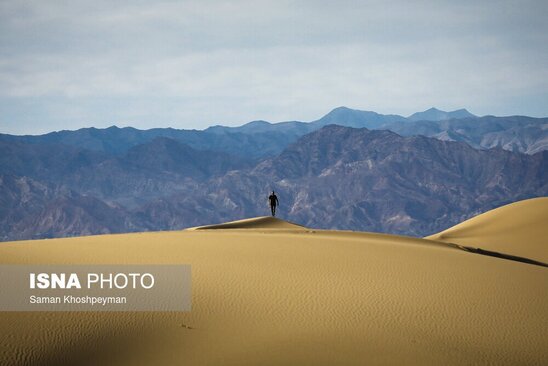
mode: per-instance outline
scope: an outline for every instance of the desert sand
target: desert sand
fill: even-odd
[[[541,197],[512,203],[487,212],[474,217],[439,233],[426,237],[428,239],[476,247],[488,250],[527,258],[548,263],[548,197]]]
[[[308,230],[307,228],[300,225],[285,221],[274,218],[274,217],[265,216],[261,217],[240,220],[217,224],[196,227],[185,229],[190,231],[199,230],[228,229],[259,229],[263,230],[268,229],[274,229],[279,232],[280,229],[293,230]]]
[[[78,264],[82,263],[105,264],[190,264],[192,268],[192,310],[188,312],[127,312],[123,313],[65,312],[0,312],[0,365],[45,364],[162,365],[383,365],[391,364],[432,365],[495,364],[499,365],[548,364],[548,268],[464,251],[456,246],[437,241],[381,234],[313,230],[270,218],[255,218],[222,226],[202,227],[198,230],[141,233],[0,243],[0,262],[7,264]],[[528,247],[532,235],[519,242],[505,242],[509,250]],[[545,221],[535,233],[546,238],[548,233]],[[490,236],[478,229],[474,233],[482,238]],[[487,233],[497,232],[492,224]],[[507,229],[504,221],[499,229]]]

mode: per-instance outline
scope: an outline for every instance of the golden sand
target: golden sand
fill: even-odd
[[[199,365],[449,365],[478,364],[516,365],[521,364],[548,364],[547,328],[548,318],[548,268],[466,252],[446,244],[428,240],[377,234],[311,230],[268,218],[265,228],[249,219],[243,226],[231,224],[232,229],[225,229],[142,233],[0,243],[0,263],[81,264],[190,264],[192,268],[192,312],[65,313],[35,312],[0,313],[0,365],[42,364]]]
[[[497,208],[472,218],[437,234],[426,237],[426,239],[448,242],[469,246],[477,247],[488,250],[527,258],[548,263],[548,197],[542,197],[517,202]]]
[[[278,219],[274,217],[266,216],[259,217],[234,221],[218,224],[195,227],[187,229],[191,231],[196,230],[230,229],[273,229],[280,230],[278,229],[295,230],[307,230],[307,228],[296,224]]]

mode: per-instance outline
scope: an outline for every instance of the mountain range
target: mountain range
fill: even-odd
[[[238,127],[213,126],[203,130],[184,130],[169,128],[157,128],[146,130],[140,130],[130,127],[119,128],[114,126],[105,129],[85,128],[74,131],[62,131],[39,135],[18,136],[5,134],[0,134],[0,141],[15,141],[33,144],[61,144],[118,155],[122,155],[132,147],[151,141],[158,137],[165,137],[184,143],[195,149],[223,152],[233,155],[257,160],[277,155],[299,138],[330,124],[335,124],[347,127],[390,130],[404,136],[422,135],[450,141],[462,141],[478,149],[485,149],[500,147],[506,150],[531,154],[548,149],[548,118],[535,118],[523,116],[498,117],[492,116],[477,117],[463,109],[447,112],[432,108],[423,112],[415,113],[408,117],[338,107],[319,119],[311,122],[294,121],[275,123],[263,121],[253,121]]]
[[[443,141],[422,136],[402,137],[390,131],[359,129],[330,125],[303,137],[275,157],[262,161],[250,170],[233,172],[211,180],[207,186],[189,190],[183,194],[175,194],[161,204],[161,210],[177,212],[175,216],[188,217],[197,225],[206,223],[201,216],[186,213],[185,207],[199,208],[196,212],[208,211],[207,218],[214,217],[213,222],[222,222],[238,218],[266,214],[266,204],[262,197],[270,190],[276,190],[282,201],[280,215],[303,225],[320,228],[376,231],[421,236],[455,224],[471,216],[506,203],[531,197],[543,196],[548,193],[548,151],[532,155],[509,152],[501,149],[477,150],[463,143]]]
[[[279,216],[313,228],[363,230],[422,236],[442,230],[481,212],[521,199],[548,195],[548,152],[545,147],[547,120],[524,117],[470,117],[467,111],[444,112],[432,110],[406,118],[399,116],[337,108],[321,119],[310,123],[288,122],[277,124],[257,121],[238,127],[215,126],[203,131],[166,129],[140,130],[129,128],[85,129],[34,136],[0,135],[0,240],[9,240],[151,230],[170,230],[267,214],[266,195],[274,189],[280,198]],[[520,145],[508,145],[511,137],[525,142]],[[400,134],[381,128],[388,123]],[[442,119],[427,122],[423,118]],[[517,152],[525,149],[529,154]]]

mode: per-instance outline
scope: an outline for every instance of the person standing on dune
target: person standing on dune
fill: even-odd
[[[268,198],[271,210],[272,217],[273,216],[275,216],[276,208],[276,207],[279,203],[277,196],[276,196],[274,191],[272,191],[272,193]]]

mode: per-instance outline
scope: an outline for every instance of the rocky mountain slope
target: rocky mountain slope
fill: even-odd
[[[360,129],[329,125],[302,137],[276,156],[256,162],[252,159],[238,158],[223,152],[200,151],[173,139],[157,138],[130,148],[124,153],[111,153],[72,146],[11,141],[0,141],[0,239],[5,240],[135,231],[176,229],[269,214],[266,200],[269,190],[275,190],[280,198],[279,216],[288,220],[311,227],[375,231],[422,236],[442,230],[481,212],[521,199],[548,195],[548,151],[530,155],[506,151],[502,149],[477,150],[464,143],[417,136],[403,137],[391,131]]]
[[[532,154],[548,149],[548,118],[541,119],[521,116],[502,117],[487,116],[478,118],[468,118],[444,120],[436,122],[430,121],[401,122],[393,123],[383,127],[404,136],[421,135],[449,141],[461,141],[479,149],[487,149],[498,147],[506,150]]]
[[[212,180],[204,193],[201,188],[183,197],[177,195],[164,204],[176,211],[178,207],[200,207],[199,202],[208,202],[205,206],[215,208],[208,213],[220,222],[240,217],[257,216],[267,212],[263,195],[271,189],[277,191],[281,200],[280,215],[308,227],[375,231],[415,235],[425,235],[481,212],[516,200],[548,194],[548,153],[544,152],[530,156],[497,149],[483,151],[474,149],[464,143],[448,142],[421,136],[403,137],[388,131],[375,131],[334,126],[327,127],[305,136],[276,157],[262,162],[250,171],[232,173]],[[193,225],[204,224],[197,216]]]

